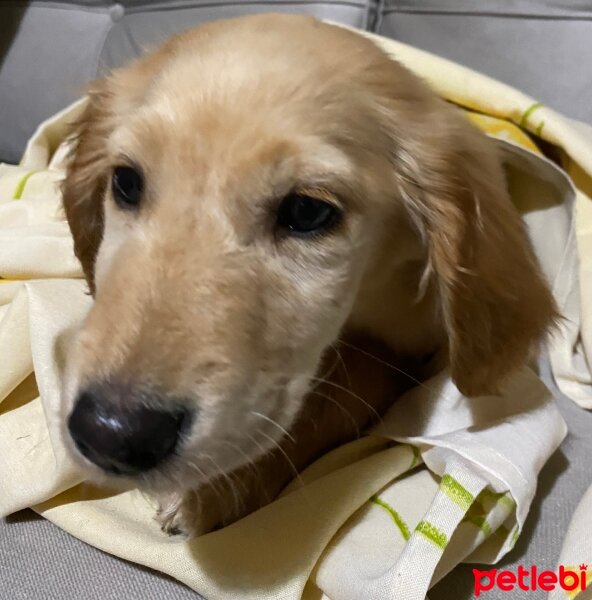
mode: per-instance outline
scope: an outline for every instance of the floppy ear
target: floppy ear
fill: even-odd
[[[108,170],[106,144],[111,125],[108,106],[109,100],[106,83],[99,81],[92,85],[88,99],[88,103],[81,117],[74,126],[73,144],[67,163],[65,178],[62,183],[63,204],[68,222],[74,239],[75,254],[80,261],[91,292],[94,294],[94,263],[103,233],[103,200],[108,178]]]
[[[151,83],[159,70],[181,41],[182,35],[168,41],[155,53],[136,60],[125,67],[111,72],[108,77],[91,83],[88,89],[88,101],[81,118],[74,124],[73,131],[72,148],[67,163],[65,179],[62,184],[63,202],[67,219],[74,238],[75,254],[80,261],[91,292],[95,293],[94,264],[103,233],[104,222],[103,201],[110,174],[110,166],[107,148],[107,141],[116,124],[134,111],[141,103]]]
[[[512,370],[524,364],[543,339],[557,317],[556,305],[539,266],[520,216],[513,205],[506,186],[505,176],[493,142],[458,115],[443,111],[445,125],[440,121],[428,138],[424,137],[412,151],[399,150],[397,165],[401,187],[426,236],[431,274],[436,286],[449,344],[449,359],[452,376],[461,393],[471,396],[497,392],[499,385]]]

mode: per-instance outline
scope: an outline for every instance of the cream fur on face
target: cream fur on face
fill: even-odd
[[[277,446],[301,416],[306,394],[316,384],[322,357],[346,327],[370,334],[400,353],[418,356],[437,352],[447,361],[458,387],[470,396],[492,391],[544,336],[555,310],[519,217],[507,194],[503,173],[492,144],[422,83],[367,40],[351,32],[309,18],[267,15],[209,24],[176,37],[156,51],[93,86],[64,182],[64,204],[79,256],[96,301],[72,348],[63,411],[66,420],[83,388],[105,381],[142,392],[160,410],[179,405],[194,415],[173,456],[131,480],[149,489],[186,490],[261,457]],[[310,237],[290,235],[276,227],[279,202],[293,191],[315,195],[339,208],[340,220],[331,230]],[[110,183],[114,167],[133,164],[144,176],[143,200],[137,210],[122,210],[113,200]],[[94,477],[100,470],[79,456]]]

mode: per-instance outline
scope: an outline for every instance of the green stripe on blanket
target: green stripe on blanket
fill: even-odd
[[[409,528],[399,513],[386,502],[374,495],[371,499],[372,502],[385,510],[391,517],[393,521],[397,527],[405,541],[408,541],[410,537],[410,532]]]
[[[496,493],[487,488],[478,496],[477,501],[482,503],[486,510],[493,508],[498,503],[504,506],[510,511],[515,509],[516,503],[509,492]]]
[[[467,511],[474,501],[474,496],[463,486],[455,479],[446,473],[442,478],[440,485],[441,490],[464,511]]]
[[[448,539],[445,533],[432,524],[426,521],[420,521],[416,527],[416,531],[422,534],[427,539],[438,547],[443,550],[446,546],[448,542]]]
[[[484,535],[488,537],[492,534],[492,530],[490,525],[487,521],[486,516],[482,515],[473,514],[469,514],[462,520],[472,524],[479,528]]]
[[[26,184],[30,177],[34,175],[38,171],[31,171],[24,176],[18,183],[16,187],[13,195],[13,199],[17,200],[22,198],[25,188]]]

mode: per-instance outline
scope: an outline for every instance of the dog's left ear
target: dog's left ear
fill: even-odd
[[[91,82],[88,86],[86,105],[78,121],[73,124],[71,134],[71,149],[66,165],[66,173],[61,187],[65,212],[73,237],[75,255],[80,261],[91,292],[95,292],[95,261],[103,235],[104,223],[104,200],[109,180],[111,167],[108,149],[108,140],[118,121],[125,120],[139,105],[152,76],[163,58],[159,55],[151,60],[139,60],[129,67],[115,71],[109,77]]]
[[[108,169],[106,146],[111,124],[108,89],[105,81],[96,81],[90,87],[87,102],[82,115],[73,128],[72,146],[66,168],[66,175],[62,183],[63,204],[68,222],[73,236],[75,255],[80,261],[91,292],[94,293],[94,264],[103,233],[103,201],[107,185]]]
[[[500,384],[509,373],[527,362],[533,349],[537,349],[557,317],[556,305],[536,258],[521,218],[510,198],[503,169],[494,144],[452,108],[444,106],[439,124],[415,140],[413,149],[399,148],[395,158],[400,190],[423,231],[428,245],[429,268],[437,289],[449,344],[449,359],[453,380],[464,394],[471,396],[497,392]]]

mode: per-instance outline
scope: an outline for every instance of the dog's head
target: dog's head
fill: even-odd
[[[322,356],[348,321],[411,353],[446,349],[455,382],[470,395],[493,390],[512,368],[524,362],[530,348],[540,340],[553,317],[554,309],[520,220],[506,192],[503,173],[490,142],[408,72],[360,35],[304,17],[261,16],[210,24],[172,39],[162,49],[94,84],[77,135],[63,188],[65,209],[79,257],[95,301],[71,348],[62,409],[77,450],[89,468],[130,477],[146,486],[193,486],[197,480],[234,468],[270,448],[292,424],[315,377]]]

